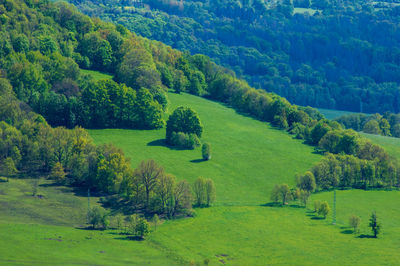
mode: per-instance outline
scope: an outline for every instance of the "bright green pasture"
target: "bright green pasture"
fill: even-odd
[[[216,184],[218,205],[255,205],[264,203],[269,199],[268,194],[275,183],[285,183],[294,184],[294,177],[296,173],[302,173],[311,167],[314,162],[318,161],[321,157],[313,153],[313,148],[293,139],[291,135],[273,128],[267,124],[236,113],[235,111],[220,104],[187,94],[181,95],[169,94],[171,105],[169,109],[171,113],[179,105],[189,106],[197,111],[204,126],[203,142],[210,142],[212,149],[212,159],[208,161],[201,161],[201,147],[194,150],[175,150],[164,146],[165,129],[149,131],[106,129],[108,130],[91,130],[90,134],[97,144],[111,142],[123,149],[127,156],[131,158],[134,168],[143,160],[152,158],[165,167],[166,171],[175,175],[180,179],[187,179],[190,183],[200,176],[214,179]]]
[[[400,159],[400,138],[397,138],[384,136],[369,134],[361,132],[360,134],[361,134],[366,137],[373,141],[375,143],[385,148],[385,149],[390,155]]]
[[[112,79],[112,77],[111,75],[96,71],[81,69],[81,73],[86,74],[92,76],[94,80],[111,79]]]
[[[39,188],[42,199],[32,196],[32,181],[11,179],[9,183],[0,183],[0,264],[82,264],[119,265],[128,264],[147,265],[187,265],[191,262],[201,264],[208,259],[211,265],[260,265],[273,264],[296,265],[339,265],[372,265],[381,264],[396,265],[400,259],[400,191],[364,191],[354,190],[337,192],[337,225],[331,225],[331,215],[325,220],[315,219],[313,211],[296,206],[272,207],[266,206],[272,186],[280,182],[294,186],[294,175],[310,168],[321,156],[313,153],[313,148],[303,144],[286,133],[273,128],[269,125],[238,114],[233,110],[222,105],[195,96],[170,94],[170,112],[180,105],[190,106],[197,111],[204,125],[203,140],[212,144],[212,159],[206,162],[202,161],[200,148],[191,151],[173,150],[164,145],[165,130],[142,131],[138,130],[91,130],[90,134],[97,144],[111,142],[122,148],[131,159],[134,167],[142,160],[153,158],[166,168],[167,172],[174,174],[180,179],[187,179],[191,182],[199,176],[209,177],[215,180],[217,189],[217,202],[212,208],[196,209],[195,217],[165,222],[144,241],[127,240],[115,230],[95,231],[79,229],[85,225],[87,201],[84,193],[75,192],[68,188],[53,185],[45,180]],[[370,233],[366,223],[371,210],[376,210],[383,225],[383,233],[379,239],[367,238]],[[359,238],[346,226],[349,215],[353,213],[362,217],[361,235],[365,238]],[[332,192],[313,194],[309,209],[314,199],[327,199],[332,207]],[[91,204],[97,204],[98,198],[91,198]]]

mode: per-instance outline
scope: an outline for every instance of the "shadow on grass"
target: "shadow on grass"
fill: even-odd
[[[147,142],[147,146],[162,146],[167,147],[167,145],[165,139],[159,139],[157,140],[152,141],[148,143]]]
[[[199,163],[207,161],[203,159],[195,159],[190,161],[192,163]]]
[[[362,234],[363,235],[359,235],[358,238],[376,238],[372,235],[368,235]]]
[[[305,208],[305,206],[300,205],[296,204],[287,205],[290,207],[293,208]]]
[[[283,205],[281,203],[277,202],[271,202],[263,204],[259,205],[261,206],[266,207],[283,207]]]
[[[324,220],[325,218],[324,217],[314,216],[310,218],[313,220]]]
[[[189,150],[186,148],[171,146],[167,144],[165,139],[159,139],[157,140],[152,141],[148,143],[147,142],[147,146],[152,146],[165,147],[170,149],[171,150]]]
[[[138,241],[142,241],[145,239],[140,237],[134,236],[127,236],[123,237],[118,237],[113,239],[119,240],[123,240]]]
[[[340,232],[343,234],[353,234],[354,232],[354,231],[350,229],[347,229]]]

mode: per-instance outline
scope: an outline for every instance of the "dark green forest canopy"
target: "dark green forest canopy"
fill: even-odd
[[[220,0],[210,1],[191,0],[187,1],[173,1],[149,0],[139,1],[113,0],[93,0],[89,1],[71,0],[84,13],[121,24],[142,36],[161,41],[178,49],[207,55],[217,62],[234,70],[238,76],[243,77],[253,85],[278,94],[299,105],[371,113],[400,112],[400,92],[399,88],[400,76],[399,46],[400,38],[399,24],[400,8],[394,1],[330,0],[307,1],[299,0],[265,1],[261,0],[247,1]]]

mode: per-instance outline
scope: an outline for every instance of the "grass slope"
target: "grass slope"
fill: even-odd
[[[313,154],[313,148],[303,144],[282,131],[273,128],[265,123],[237,114],[234,110],[225,107],[220,104],[187,94],[182,95],[168,94],[172,105],[168,108],[171,113],[177,106],[188,106],[197,111],[204,126],[204,134],[201,141],[211,143],[212,149],[212,161],[201,161],[201,149],[189,150],[175,150],[164,146],[165,129],[152,131],[122,130],[109,129],[105,130],[91,130],[90,133],[97,144],[111,142],[124,149],[125,153],[132,159],[132,164],[135,168],[142,160],[150,158],[154,159],[166,168],[167,172],[174,174],[179,178],[194,181],[198,176],[209,177],[216,181],[218,204],[231,205],[258,205],[266,202],[272,186],[277,183],[286,183],[293,184],[295,174],[307,170],[312,164],[320,159],[319,155]]]
[[[325,117],[326,118],[332,120],[340,117],[344,115],[353,114],[357,114],[356,112],[344,111],[339,110],[329,109],[318,108],[318,109]]]
[[[362,132],[360,132],[360,134],[368,138],[374,142],[375,143],[384,147],[387,152],[392,156],[396,158],[400,159],[400,139],[398,138],[384,136],[369,134]]]
[[[81,69],[81,73],[92,76],[95,81],[99,80],[108,79],[112,79],[112,77],[111,75],[96,71]]]
[[[331,217],[326,220],[317,220],[312,211],[295,206],[269,207],[264,204],[269,201],[269,192],[274,184],[286,182],[293,186],[295,173],[304,171],[321,158],[312,152],[312,147],[304,145],[287,134],[260,122],[238,114],[220,104],[192,96],[170,94],[171,110],[180,105],[190,106],[198,112],[205,128],[203,140],[212,143],[213,155],[212,161],[202,162],[200,149],[189,151],[172,150],[163,145],[164,130],[150,131],[128,130],[95,130],[90,132],[97,143],[112,142],[123,148],[135,166],[143,159],[154,158],[180,179],[185,178],[192,181],[200,175],[213,178],[216,182],[218,199],[215,207],[196,210],[196,217],[165,222],[143,242],[127,241],[114,230],[100,231],[91,231],[74,228],[84,224],[85,216],[86,198],[75,194],[68,188],[45,185],[38,190],[46,198],[38,199],[31,196],[30,180],[12,180],[8,183],[0,183],[0,264],[105,264],[111,265],[132,264],[145,264],[160,265],[201,263],[208,258],[213,265],[223,264],[240,265],[290,264],[300,265],[325,263],[329,265],[346,264],[397,264],[400,259],[398,248],[400,244],[400,193],[396,191],[337,191],[337,226],[330,225]],[[359,238],[352,234],[346,226],[349,214],[360,215],[362,219],[361,234],[368,236],[368,216],[374,208],[383,222],[383,236],[377,239]],[[332,192],[314,194],[311,198],[328,200],[332,207]],[[92,205],[98,199],[92,198]]]

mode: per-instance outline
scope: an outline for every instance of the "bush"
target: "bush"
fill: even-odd
[[[200,146],[200,141],[196,134],[188,134],[181,132],[172,132],[170,143],[171,144],[176,147],[187,149],[193,149],[199,146]]]
[[[204,160],[210,160],[211,158],[211,147],[209,143],[204,143],[202,146],[202,156]]]
[[[91,224],[93,229],[98,228],[107,229],[109,225],[109,223],[108,214],[102,209],[96,206],[92,208],[91,208],[88,213],[88,223]]]
[[[361,221],[360,217],[355,215],[351,215],[349,219],[349,226],[353,228],[353,232],[355,233],[359,231],[359,228],[358,230]]]
[[[318,211],[318,215],[319,215],[323,216],[324,220],[328,214],[329,214],[330,210],[329,204],[325,201],[322,201],[320,205]]]

